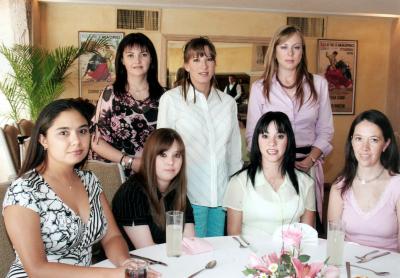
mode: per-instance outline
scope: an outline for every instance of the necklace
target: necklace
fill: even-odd
[[[361,182],[362,185],[364,185],[371,182],[376,180],[381,177],[381,176],[383,173],[385,169],[384,167],[383,167],[380,173],[376,176],[370,179],[362,179],[359,175],[357,171],[356,175],[357,179]]]
[[[285,89],[292,89],[296,86],[296,82],[295,82],[291,85],[287,86],[282,83],[277,74],[276,77],[276,78],[281,87],[283,87]]]

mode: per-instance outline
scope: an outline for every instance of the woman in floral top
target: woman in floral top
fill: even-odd
[[[96,133],[93,138],[91,158],[94,159],[118,162],[124,166],[127,177],[139,169],[144,142],[152,131],[156,128],[159,99],[164,90],[158,81],[157,55],[154,46],[147,36],[141,33],[132,33],[124,37],[118,47],[115,61],[116,77],[114,84],[107,87],[100,96],[96,110],[96,114],[92,120],[93,125],[96,129]]]

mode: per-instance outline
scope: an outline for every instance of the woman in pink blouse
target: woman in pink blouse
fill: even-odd
[[[377,110],[370,110],[362,113],[353,121],[347,138],[345,152],[345,166],[331,189],[328,213],[328,220],[335,220],[342,219],[345,225],[345,236],[346,240],[369,246],[397,251],[399,251],[400,243],[399,233],[400,225],[400,186],[399,163],[399,153],[392,127],[386,116]]]
[[[247,116],[246,137],[248,146],[250,146],[255,126],[259,118],[268,111],[282,111],[289,117],[295,134],[297,159],[296,168],[310,173],[316,180],[316,187],[317,207],[320,218],[322,218],[323,180],[322,157],[328,155],[332,149],[331,141],[333,136],[334,128],[327,81],[323,77],[309,73],[307,67],[306,49],[303,35],[297,27],[291,26],[284,26],[277,31],[270,43],[266,56],[266,67],[261,79],[253,83],[251,90]]]

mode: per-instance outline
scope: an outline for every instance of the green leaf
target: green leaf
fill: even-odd
[[[246,268],[246,269],[241,272],[246,276],[251,275],[253,275],[257,274],[257,270],[248,268]]]
[[[304,263],[309,261],[310,257],[311,256],[303,254],[301,255],[297,258],[301,261],[300,262]]]

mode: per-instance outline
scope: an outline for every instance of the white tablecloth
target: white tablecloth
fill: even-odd
[[[207,253],[196,255],[183,255],[178,258],[166,256],[166,245],[162,244],[148,247],[134,251],[133,253],[168,263],[168,267],[160,265],[152,265],[152,268],[162,273],[163,277],[174,278],[187,277],[203,267],[211,260],[217,260],[217,266],[213,269],[203,271],[198,277],[245,277],[242,273],[248,261],[249,255],[253,252],[248,248],[239,248],[239,244],[230,237],[216,237],[205,239],[213,245],[214,251]],[[371,268],[377,271],[388,271],[392,274],[384,277],[393,277],[400,278],[400,254],[394,252],[386,256],[358,265]],[[257,255],[263,255],[275,251],[279,252],[280,246],[269,238],[246,238],[256,250]],[[302,253],[311,256],[310,262],[319,261],[324,261],[326,258],[326,241],[320,238],[318,246],[302,246]],[[357,264],[354,255],[362,255],[368,252],[377,249],[350,243],[345,243],[344,252],[344,261],[348,261],[352,264]],[[378,277],[371,272],[364,270],[352,268],[352,276],[358,274],[365,275],[369,277]],[[110,261],[106,260],[95,265],[101,267],[113,267]],[[345,267],[341,267],[341,277],[346,277]]]

